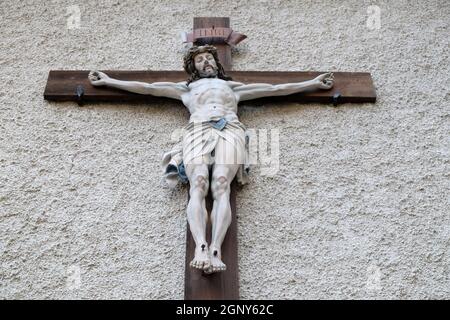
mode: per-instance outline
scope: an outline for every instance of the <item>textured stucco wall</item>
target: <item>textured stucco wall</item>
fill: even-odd
[[[161,181],[159,162],[161,154],[171,146],[170,131],[185,124],[187,112],[171,101],[161,105],[96,104],[79,108],[75,103],[48,103],[42,96],[49,69],[181,69],[182,46],[177,33],[191,28],[193,16],[231,16],[233,28],[250,36],[233,56],[235,70],[308,70],[371,71],[379,98],[376,104],[332,106],[290,104],[240,108],[241,120],[250,128],[280,130],[280,170],[274,177],[262,176],[260,167],[254,167],[249,185],[241,190],[238,197],[240,289],[242,298],[370,298],[450,298],[449,135],[449,40],[450,3],[446,1],[151,1],[23,1],[3,0],[0,9],[0,298],[107,298],[171,299],[183,297],[186,189],[168,190]],[[366,25],[368,5],[377,5],[381,10],[381,29],[372,31]],[[77,4],[81,11],[80,29],[67,29],[68,7]]]

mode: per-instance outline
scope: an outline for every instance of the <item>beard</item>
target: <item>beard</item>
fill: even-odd
[[[199,72],[200,77],[203,78],[214,78],[218,76],[218,68],[211,65],[208,65],[204,67],[202,72]],[[212,68],[208,71],[207,72],[206,68],[210,67]]]
[[[206,64],[203,68],[203,70],[199,72],[200,77],[205,78],[213,78],[217,77],[217,75],[219,70],[220,69],[210,64]]]

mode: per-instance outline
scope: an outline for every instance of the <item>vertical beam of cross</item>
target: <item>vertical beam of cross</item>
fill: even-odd
[[[185,300],[224,300],[239,299],[238,272],[237,222],[236,207],[236,180],[234,180],[231,185],[230,201],[232,214],[232,221],[225,238],[222,247],[222,259],[227,266],[227,270],[223,272],[206,275],[201,271],[188,266],[190,262],[194,257],[195,243],[188,226],[187,227],[186,255],[185,268]],[[194,45],[212,44],[217,48],[219,59],[225,70],[231,70],[231,46],[225,43],[216,43],[218,39],[203,38],[195,40]],[[230,28],[230,18],[194,18],[194,30],[202,28]],[[206,200],[206,206],[209,215],[211,211],[213,201],[210,191]],[[211,224],[209,220],[207,227],[207,239],[209,244],[211,237]]]
[[[195,40],[194,45],[203,45],[207,44],[214,45],[217,49],[220,62],[225,70],[231,70],[232,63],[231,50],[231,46],[226,43],[223,43],[220,38],[212,37],[208,37],[204,38],[200,38]],[[195,30],[204,29],[230,28],[230,18],[210,18],[206,17],[202,18],[196,17],[194,19],[194,23],[193,27],[195,33]]]

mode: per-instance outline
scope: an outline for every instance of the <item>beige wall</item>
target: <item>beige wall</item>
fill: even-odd
[[[171,147],[170,132],[186,123],[187,110],[171,101],[160,105],[96,104],[79,108],[75,103],[48,103],[42,96],[49,69],[180,69],[183,49],[177,33],[191,28],[193,16],[231,16],[233,29],[249,36],[233,57],[235,70],[300,70],[371,71],[379,98],[376,104],[343,105],[337,108],[326,105],[275,104],[240,108],[241,120],[250,128],[280,130],[280,168],[275,176],[261,176],[261,166],[253,167],[250,183],[238,195],[240,288],[242,298],[258,299],[263,298],[450,298],[449,261],[449,63],[448,42],[450,11],[449,1],[178,1],[91,1],[18,2],[9,0],[0,2],[0,298],[126,298],[179,299],[183,297],[186,189],[168,190],[162,182],[159,162],[162,152]],[[367,6],[376,4],[381,10],[381,29],[371,30],[367,25]],[[81,12],[80,29],[67,29],[68,7],[77,4]]]

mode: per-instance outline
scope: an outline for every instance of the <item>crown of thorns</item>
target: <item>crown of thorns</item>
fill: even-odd
[[[190,76],[187,82],[188,86],[191,82],[201,79],[198,70],[196,69],[194,59],[196,55],[207,52],[213,55],[218,69],[217,77],[224,80],[232,80],[231,77],[226,76],[224,69],[219,60],[217,50],[214,46],[208,45],[202,46],[194,46],[190,48],[184,57],[184,69]]]

